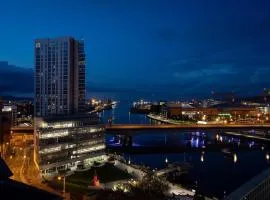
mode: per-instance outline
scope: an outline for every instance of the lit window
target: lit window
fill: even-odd
[[[63,137],[68,135],[68,131],[64,131],[60,132],[53,132],[45,134],[42,134],[38,137],[42,139],[52,138],[59,137]]]
[[[36,48],[40,48],[40,46],[41,46],[39,42],[36,43]]]

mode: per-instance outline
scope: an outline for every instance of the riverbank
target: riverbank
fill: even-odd
[[[196,124],[193,122],[185,121],[181,121],[172,119],[168,119],[162,116],[153,114],[148,114],[147,117],[152,120],[155,120],[159,122],[167,124],[181,125],[185,125]]]
[[[120,161],[121,160],[116,160],[115,162],[115,166],[120,169],[126,171],[130,174],[131,174],[139,180],[143,180],[143,179],[146,175],[150,173],[151,174],[152,172],[150,168],[146,168],[139,165],[135,165],[130,163],[130,161],[127,163]],[[194,196],[195,194],[195,193],[180,186],[181,185],[174,184],[166,180],[164,183],[168,185],[168,190],[164,193],[168,196],[177,195],[181,195],[186,196],[186,195],[190,196]],[[161,169],[160,171],[162,171]]]

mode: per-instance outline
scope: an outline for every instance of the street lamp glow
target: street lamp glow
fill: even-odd
[[[168,163],[168,159],[166,157],[165,162],[166,163]]]
[[[267,152],[266,156],[266,160],[269,160],[270,158],[269,154]]]
[[[206,119],[206,115],[203,115],[202,120],[205,121]]]
[[[60,181],[61,180],[61,176],[59,176],[56,178]]]

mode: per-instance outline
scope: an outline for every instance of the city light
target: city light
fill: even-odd
[[[205,121],[206,119],[206,115],[203,115],[202,120]]]
[[[244,199],[257,196],[269,196],[269,180],[248,183],[244,183],[258,174],[270,164],[269,144],[270,140],[270,89],[259,88],[263,83],[270,86],[268,67],[270,63],[269,56],[263,54],[260,48],[253,48],[257,40],[265,41],[270,34],[270,30],[260,28],[267,12],[267,5],[243,5],[236,2],[234,6],[217,3],[206,10],[200,5],[184,6],[179,3],[171,6],[149,5],[140,4],[138,12],[129,12],[134,10],[133,5],[106,5],[106,11],[114,11],[117,6],[117,16],[112,16],[100,11],[100,6],[82,5],[78,3],[76,11],[63,3],[60,10],[52,4],[44,5],[57,10],[57,15],[40,13],[33,5],[25,7],[38,13],[38,17],[47,19],[44,30],[50,29],[51,35],[55,35],[54,26],[72,21],[75,26],[63,28],[63,33],[73,28],[80,35],[84,35],[92,41],[96,38],[95,49],[107,49],[106,54],[98,52],[93,57],[93,63],[101,68],[94,69],[95,73],[89,73],[86,60],[89,49],[85,51],[84,46],[92,46],[70,36],[51,38],[40,31],[39,35],[44,35],[46,39],[35,39],[32,53],[18,54],[35,58],[31,78],[25,68],[17,68],[0,61],[4,74],[16,74],[9,77],[0,77],[7,91],[1,91],[5,96],[31,92],[32,97],[25,100],[6,97],[0,98],[1,158],[14,174],[5,173],[4,182],[11,178],[12,184],[18,181],[61,195],[66,199],[66,180],[68,196],[80,196],[88,198],[89,191],[99,189],[94,195],[98,199],[102,199],[103,192],[111,199],[125,197],[155,199],[155,191],[163,199],[190,199],[205,195],[218,199],[230,197],[232,191],[233,199]],[[13,39],[2,37],[16,46],[7,50],[26,49],[30,44],[17,42],[26,34],[9,29]],[[104,42],[104,35],[113,41],[128,40],[125,50],[115,42]],[[156,35],[148,40],[138,40],[138,34],[152,32]],[[218,65],[220,60],[233,60],[238,70],[233,70],[231,65],[226,64]],[[250,30],[255,31],[254,37],[242,37],[248,23]],[[259,52],[261,62],[246,71],[245,64],[256,63],[256,57]],[[101,23],[107,27],[94,34],[95,29],[85,28],[97,24],[98,29]],[[129,19],[136,19],[139,25],[134,32]],[[89,24],[89,18],[79,16],[80,12],[84,16],[92,12],[94,17]],[[110,96],[120,100],[121,105],[116,107]],[[188,20],[183,27],[182,18],[177,15],[183,13]],[[144,56],[134,56],[134,50],[147,49],[138,53]],[[194,41],[194,36],[203,35],[198,44]],[[173,31],[164,29],[163,24],[170,24]],[[180,45],[184,38],[193,45]],[[35,26],[27,26],[27,32],[32,33]],[[5,17],[6,24],[18,24]],[[37,17],[33,16],[20,21],[35,20]],[[236,188],[242,185],[249,191],[243,191]],[[176,39],[170,36],[172,31],[178,34]],[[71,11],[77,12],[72,17],[66,15]],[[22,195],[21,188],[13,192]],[[202,13],[211,13],[201,19]],[[265,170],[263,179],[270,177],[270,173],[266,176]],[[252,69],[257,77],[250,76]],[[184,178],[181,174],[187,174],[188,180]],[[182,32],[189,37],[180,37]],[[36,81],[29,84],[26,79]],[[95,95],[94,91],[105,92]],[[199,11],[192,16],[192,10]],[[233,196],[237,194],[243,195],[238,198]],[[118,89],[126,91],[118,94]],[[193,42],[200,48],[194,48]],[[8,54],[8,58],[17,57]],[[121,20],[121,15],[127,19]],[[87,31],[81,34],[79,30]],[[128,180],[127,176],[135,179]],[[26,37],[33,38],[33,34]],[[12,73],[5,72],[10,69]],[[93,85],[88,80],[94,81]],[[219,37],[207,37],[211,35]],[[196,184],[196,190],[192,189]]]
[[[267,152],[266,156],[266,160],[269,160],[270,158],[269,154]]]
[[[236,153],[235,155],[234,153],[233,158],[234,163],[236,163],[238,159]]]
[[[202,163],[203,161],[204,163],[204,155],[202,154],[200,159]]]

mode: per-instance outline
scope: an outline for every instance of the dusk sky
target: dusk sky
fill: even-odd
[[[87,60],[87,80],[88,91],[117,91],[122,89],[154,92],[160,90],[173,91],[177,90],[184,96],[208,94],[213,90],[218,91],[232,91],[249,94],[255,94],[270,86],[270,0],[177,0],[173,1],[167,0],[160,1],[156,0],[98,0],[94,1],[88,0],[52,0],[1,1],[0,8],[0,61],[6,61],[10,64],[0,63],[0,93],[8,92],[19,93],[31,93],[33,88],[34,51],[33,44],[34,38],[43,38],[65,36],[71,36],[85,40]]]

